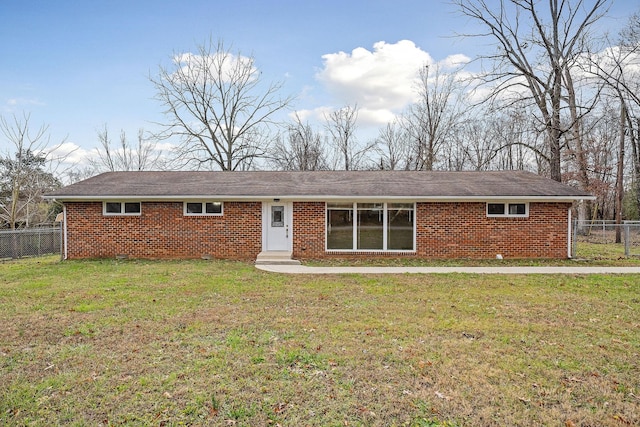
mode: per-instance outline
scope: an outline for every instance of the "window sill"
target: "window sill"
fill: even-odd
[[[417,252],[414,250],[337,250],[326,250],[325,253],[330,255],[333,254],[339,254],[344,255],[348,254],[369,255],[413,255]]]

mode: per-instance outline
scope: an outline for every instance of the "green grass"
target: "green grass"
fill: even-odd
[[[497,276],[487,275],[357,275],[293,276],[259,272],[251,264],[217,261],[59,261],[53,257],[0,263],[0,425],[229,425],[336,426],[639,425],[640,417],[640,275]]]
[[[624,244],[608,243],[593,243],[578,241],[576,247],[577,257],[584,259],[595,260],[619,260],[624,259],[637,262],[640,262],[640,251],[637,245],[631,246],[630,249],[630,257],[625,257],[625,248]]]
[[[572,259],[515,259],[508,258],[500,260],[496,259],[433,259],[415,258],[410,256],[398,257],[393,257],[378,256],[333,258],[314,260],[308,260],[304,263],[313,266],[358,266],[362,265],[369,266],[603,266],[640,266],[640,253],[637,246],[633,246],[629,257],[625,256],[624,244],[606,243],[595,243],[583,241],[578,241],[576,248],[576,256]]]

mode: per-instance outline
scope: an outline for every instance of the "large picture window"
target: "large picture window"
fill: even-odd
[[[387,248],[390,250],[414,250],[414,204],[388,204],[387,215]]]
[[[353,232],[354,228],[353,217],[353,203],[329,203],[327,206],[327,249],[349,250],[353,250]]]
[[[384,208],[382,203],[357,203],[358,220],[357,225],[357,249],[367,250],[383,250],[384,218]]]
[[[415,251],[415,205],[411,203],[327,203],[327,250],[362,251]]]

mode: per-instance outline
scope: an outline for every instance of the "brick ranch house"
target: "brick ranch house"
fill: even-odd
[[[64,204],[64,259],[107,257],[158,258],[217,258],[254,260],[259,254],[282,253],[294,259],[383,256],[434,258],[494,258],[499,254],[506,258],[569,258],[571,253],[571,212],[573,202],[593,197],[587,193],[531,173],[515,171],[482,172],[350,171],[279,172],[109,172],[68,186],[46,196]]]

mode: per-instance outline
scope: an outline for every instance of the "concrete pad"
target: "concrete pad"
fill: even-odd
[[[256,268],[266,271],[277,273],[296,274],[418,274],[448,274],[455,273],[478,274],[573,274],[577,275],[592,274],[640,274],[640,267],[589,266],[591,267],[569,266],[527,267],[499,266],[481,267],[315,267],[300,265],[256,265]]]
[[[292,251],[264,251],[259,253],[255,262],[256,265],[299,265],[300,261],[292,259]]]

